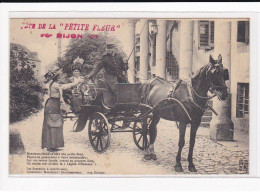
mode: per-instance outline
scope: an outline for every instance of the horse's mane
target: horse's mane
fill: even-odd
[[[192,76],[193,79],[196,79],[204,73],[205,73],[208,68],[208,66],[211,64],[208,64],[202,67],[193,75]]]
[[[151,81],[157,80],[163,83],[168,82],[166,80],[158,76],[155,77],[150,79],[153,80]]]

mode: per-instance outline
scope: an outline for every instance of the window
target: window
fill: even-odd
[[[210,50],[214,48],[214,22],[212,21],[199,21],[199,49],[201,49]]]
[[[237,35],[237,42],[240,42],[248,44],[249,42],[249,21],[240,21],[238,22]]]
[[[135,41],[136,45],[135,51],[136,53],[140,52],[140,34],[136,34],[136,43]]]
[[[171,51],[167,51],[166,56],[166,69],[169,74],[172,78],[173,80],[177,80],[179,77],[179,67],[176,59],[172,53]]]
[[[249,84],[247,83],[238,83],[237,88],[237,109],[236,114],[237,118],[248,118],[249,116]]]
[[[134,70],[131,71],[133,71],[132,74],[134,71],[135,77],[135,83],[139,83],[140,81],[140,77],[139,79],[138,73],[140,70],[140,57],[139,56],[135,58],[135,65]]]
[[[135,69],[136,71],[140,71],[140,57],[138,57],[140,56],[136,57],[135,64]]]
[[[135,50],[137,54],[139,51],[140,53],[140,47],[141,46],[137,45]]]

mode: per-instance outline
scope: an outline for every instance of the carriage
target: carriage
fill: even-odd
[[[216,114],[213,108],[209,106],[208,101],[216,96],[222,101],[226,100],[229,96],[225,81],[229,80],[229,70],[223,67],[221,54],[215,61],[210,54],[209,63],[200,68],[194,75],[192,75],[190,81],[184,80],[179,80],[174,83],[168,82],[161,78],[155,77],[141,84],[117,84],[116,97],[116,102],[110,107],[103,103],[106,99],[105,95],[107,91],[106,87],[101,87],[107,84],[100,82],[97,86],[94,82],[93,86],[86,84],[81,84],[81,93],[85,102],[81,107],[82,110],[86,109],[91,110],[91,115],[89,119],[88,129],[89,139],[91,144],[95,151],[102,153],[109,147],[111,139],[111,134],[117,132],[129,132],[133,133],[133,138],[136,145],[139,149],[148,151],[144,154],[144,159],[150,160],[151,159],[156,160],[156,155],[154,152],[154,144],[157,133],[157,125],[161,118],[171,121],[175,121],[179,130],[179,146],[178,153],[176,157],[175,171],[179,172],[183,172],[181,161],[181,154],[184,143],[187,123],[191,125],[190,134],[190,139],[188,159],[189,164],[188,168],[192,173],[197,171],[193,162],[193,151],[195,143],[196,133],[201,122],[202,116],[208,107]],[[208,96],[208,91],[213,94]],[[148,101],[151,106],[146,105]],[[100,103],[93,103],[95,101]]]
[[[139,149],[143,150],[149,146],[149,126],[152,120],[152,115],[148,113],[152,108],[145,104],[140,103],[140,98],[138,92],[138,90],[141,84],[139,83],[132,84],[128,83],[122,83],[116,84],[116,91],[115,102],[112,106],[108,106],[105,102],[106,93],[111,92],[106,88],[103,80],[97,80],[96,82],[88,83],[82,83],[80,86],[80,91],[77,95],[81,96],[82,102],[81,109],[87,109],[92,112],[88,120],[88,130],[89,140],[93,148],[96,152],[101,153],[107,150],[110,144],[111,140],[111,133],[133,133],[133,140],[135,144]],[[73,119],[78,117],[78,113],[74,113],[74,116],[68,116],[73,112],[69,112],[63,117]],[[73,126],[74,131],[78,121],[78,120],[76,120]],[[96,101],[97,103],[92,103]]]

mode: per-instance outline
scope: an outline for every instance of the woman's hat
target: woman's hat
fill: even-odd
[[[45,81],[43,82],[47,83],[51,80],[53,80],[56,76],[62,72],[62,68],[61,70],[58,66],[54,65],[55,66],[52,66],[50,70],[44,75]]]

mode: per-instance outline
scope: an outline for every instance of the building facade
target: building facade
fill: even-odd
[[[249,131],[249,41],[249,20],[239,20],[231,19],[199,20],[182,19],[178,20],[162,20],[164,19],[152,20],[142,19],[140,20],[129,20],[129,39],[133,43],[128,45],[135,46],[134,60],[129,60],[130,69],[128,73],[129,82],[141,82],[149,78],[154,75],[173,81],[177,79],[190,79],[188,75],[198,70],[203,66],[209,63],[209,55],[217,56],[221,53],[223,60],[223,64],[229,71],[230,75],[230,79],[227,83],[228,89],[230,96],[225,102],[220,102],[216,99],[213,100],[213,107],[218,112],[219,116],[214,116],[210,122],[211,139],[222,140],[232,140],[234,130],[238,130]],[[135,30],[136,25],[140,25],[141,33]],[[134,74],[131,68],[132,66],[135,70]]]
[[[33,52],[29,50],[29,49],[22,45],[18,44],[11,43],[10,48],[15,52],[14,54],[16,58],[19,58],[19,52],[23,52],[24,54],[24,58],[28,63],[34,72],[34,75],[36,79],[40,81],[41,79],[41,62],[38,58],[38,54],[37,52]],[[20,65],[19,63],[17,68],[19,69],[21,64]]]

